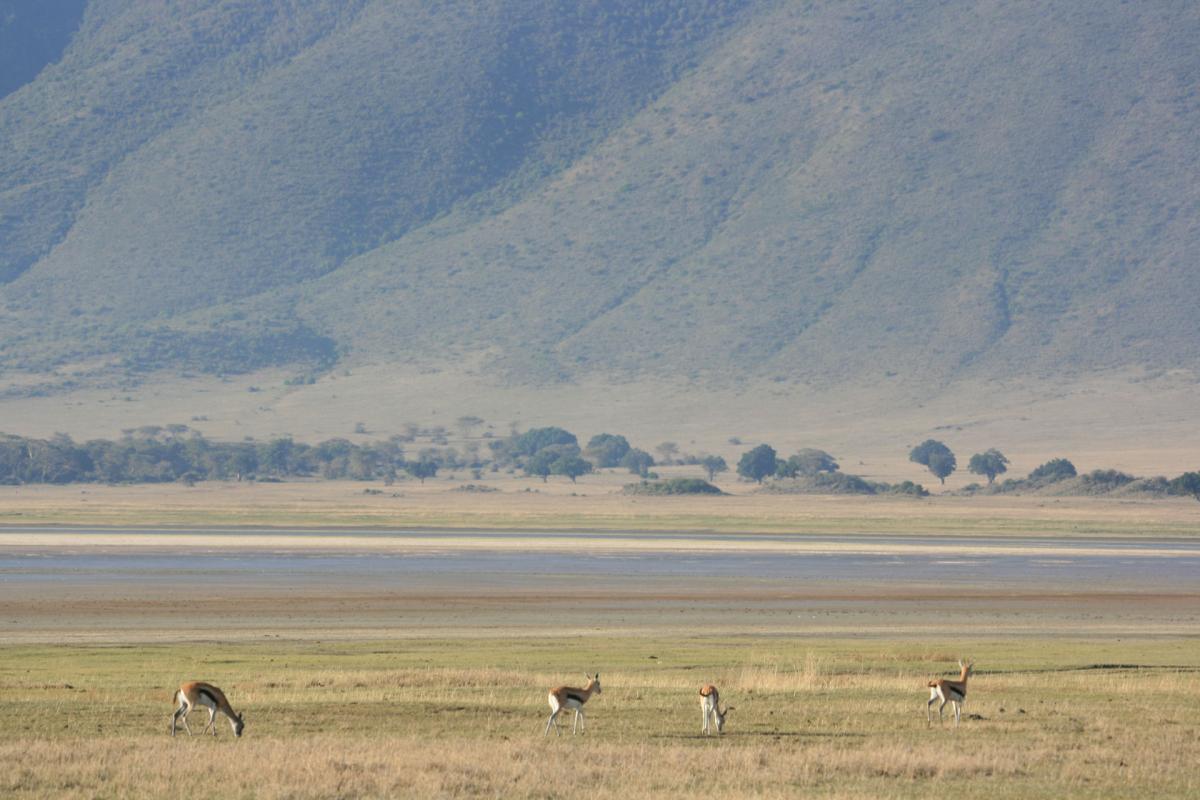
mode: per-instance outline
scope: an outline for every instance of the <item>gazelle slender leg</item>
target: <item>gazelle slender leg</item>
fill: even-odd
[[[559,710],[555,710],[549,717],[544,735],[548,735],[549,731],[553,725],[556,735],[560,735],[556,720]]]
[[[576,708],[574,716],[572,734],[576,736],[579,721],[580,709]]]
[[[586,717],[583,712],[581,708],[577,710],[577,716],[580,722],[580,730],[585,732],[586,728]]]
[[[959,725],[961,716],[961,701],[955,701],[953,705],[955,714],[955,725],[956,729]]]
[[[208,725],[206,730],[211,729],[213,737],[217,736],[217,731],[215,726],[216,708],[210,708],[209,713],[210,715]]]
[[[939,722],[940,724],[944,722],[943,713],[944,706],[945,706],[947,701],[944,697],[941,701],[938,708],[939,712]]]
[[[183,714],[181,717],[181,721],[188,735],[191,736],[193,735],[188,724],[188,715],[191,709],[189,705],[189,707],[185,709]]]
[[[927,726],[931,724],[931,712],[932,704],[937,700],[937,696],[935,691],[931,691],[930,697],[927,703]]]
[[[702,707],[702,734],[708,735],[709,731],[709,715],[707,709]]]
[[[174,711],[171,722],[171,735],[175,737],[177,722],[184,713],[187,704],[182,704]]]

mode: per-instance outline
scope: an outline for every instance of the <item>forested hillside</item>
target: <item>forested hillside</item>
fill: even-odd
[[[1200,291],[1194,254],[1200,244],[1200,50],[1200,7],[1191,2],[959,3],[494,0],[460,5],[361,0],[192,0],[185,2],[3,0],[0,4],[0,366],[19,372],[87,362],[100,372],[160,369],[235,372],[284,363],[322,370],[337,362],[421,362],[449,369],[478,354],[498,379],[532,385],[596,374],[648,380],[940,383],[966,377],[1055,376],[1116,367],[1191,368],[1200,354]]]

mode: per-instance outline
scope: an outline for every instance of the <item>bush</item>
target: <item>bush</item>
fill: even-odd
[[[903,482],[889,486],[885,491],[889,494],[907,495],[918,497],[928,497],[931,493],[921,485],[908,480],[903,481]]]
[[[700,494],[719,495],[724,494],[719,488],[702,479],[696,478],[674,478],[660,481],[643,481],[639,483],[629,484],[624,487],[624,493],[639,495],[689,495]]]
[[[1055,458],[1039,466],[1029,474],[1028,480],[1037,483],[1051,483],[1076,477],[1077,473],[1076,469],[1072,462],[1064,458]]]
[[[1170,481],[1169,488],[1172,494],[1183,495],[1190,495],[1200,501],[1200,472],[1189,472],[1182,474],[1176,478]]]
[[[1101,491],[1110,491],[1133,482],[1136,477],[1116,470],[1102,470],[1098,469],[1081,477],[1081,481],[1084,486],[1090,489]]]

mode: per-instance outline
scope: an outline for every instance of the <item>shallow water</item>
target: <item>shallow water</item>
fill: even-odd
[[[426,547],[409,552],[366,552],[350,547],[340,552],[334,539],[318,552],[287,548],[287,541],[331,532],[254,531],[254,535],[279,536],[280,547],[228,550],[217,547],[172,548],[172,532],[162,531],[154,548],[29,547],[9,546],[0,532],[0,582],[42,586],[109,583],[147,586],[182,581],[192,584],[266,586],[309,582],[353,588],[401,588],[414,583],[508,583],[545,576],[577,576],[584,580],[630,580],[651,585],[658,579],[709,579],[886,586],[937,585],[1020,590],[1055,588],[1067,590],[1180,592],[1200,590],[1200,543],[1176,539],[1111,540],[885,536],[815,536],[700,534],[484,532],[445,534],[416,531],[352,533],[356,537],[384,538],[402,548],[405,539],[447,536],[446,550]],[[655,551],[656,541],[735,544],[748,541],[829,543],[830,552]],[[505,542],[515,539],[563,543],[576,540],[636,542],[645,546],[617,552],[582,544],[579,551],[487,549],[487,541]],[[914,548],[907,553],[835,552],[832,545],[878,545],[882,550]],[[469,550],[450,546],[452,540],[465,535],[485,541]],[[235,537],[247,532],[187,531]],[[936,552],[921,552],[924,546],[937,546]],[[89,532],[74,530],[75,541]]]

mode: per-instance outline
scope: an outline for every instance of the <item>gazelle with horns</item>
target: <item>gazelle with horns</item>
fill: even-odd
[[[958,663],[960,668],[960,676],[958,680],[935,679],[928,682],[927,686],[930,690],[930,697],[927,703],[927,724],[931,724],[931,715],[930,708],[935,701],[940,700],[939,709],[939,721],[942,721],[942,714],[944,706],[948,701],[952,704],[955,716],[955,726],[959,726],[961,715],[961,708],[966,696],[968,678],[974,665],[969,662],[965,664],[960,660]]]
[[[564,708],[576,710],[572,732],[574,736],[578,729],[582,730],[585,726],[586,720],[583,716],[582,707],[593,694],[601,694],[601,687],[598,672],[594,677],[586,675],[587,683],[584,688],[566,687],[557,687],[549,692],[548,701],[552,711],[543,734],[547,736],[552,726],[557,736],[560,732],[556,720],[558,715]],[[585,724],[580,725],[581,721]]]
[[[177,721],[181,721],[188,734],[193,735],[187,722],[187,716],[195,706],[199,705],[209,709],[209,722],[202,733],[211,729],[214,736],[217,735],[215,720],[218,712],[227,717],[236,738],[242,735],[245,725],[242,715],[235,713],[224,694],[219,688],[211,684],[202,682],[186,682],[175,693],[174,700],[178,705],[171,720],[171,736],[175,735]]]
[[[720,710],[719,692],[715,686],[709,684],[700,689],[700,702],[702,713],[702,732],[707,736],[710,732],[710,720],[715,721],[716,732],[718,736],[723,732],[726,715],[733,707],[727,706],[724,710]]]

